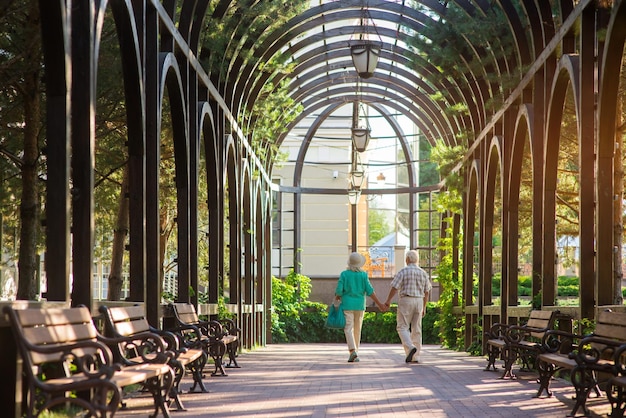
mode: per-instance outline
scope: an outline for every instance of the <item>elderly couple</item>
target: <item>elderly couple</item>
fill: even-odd
[[[350,254],[347,269],[341,272],[335,292],[335,299],[341,301],[346,321],[344,331],[348,348],[350,352],[348,362],[359,362],[358,352],[361,336],[362,323],[366,304],[366,296],[370,296],[382,312],[387,311],[394,296],[399,293],[397,313],[397,330],[406,354],[405,362],[410,363],[418,363],[420,359],[420,353],[422,342],[422,318],[426,312],[426,304],[432,287],[427,273],[417,265],[418,255],[416,251],[411,250],[406,253],[406,267],[398,271],[391,283],[391,288],[384,304],[379,300],[369,280],[368,275],[362,268],[366,259],[360,254],[356,252]]]

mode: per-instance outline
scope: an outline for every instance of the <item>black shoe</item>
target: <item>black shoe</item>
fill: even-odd
[[[411,349],[405,360],[406,363],[410,363],[412,360],[414,355],[417,351],[417,348],[415,347]]]

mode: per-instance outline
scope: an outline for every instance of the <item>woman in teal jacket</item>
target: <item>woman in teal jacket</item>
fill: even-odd
[[[341,302],[346,322],[344,329],[346,340],[350,354],[347,362],[359,362],[358,351],[360,342],[362,325],[364,313],[366,306],[366,295],[371,297],[379,308],[384,311],[384,307],[375,293],[374,289],[369,280],[368,275],[362,268],[365,262],[365,258],[357,252],[352,252],[349,257],[347,269],[341,272],[335,292],[335,299]]]

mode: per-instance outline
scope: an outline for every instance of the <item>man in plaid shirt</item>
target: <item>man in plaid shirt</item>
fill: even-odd
[[[426,312],[426,306],[432,286],[427,273],[417,265],[418,255],[416,251],[411,250],[406,253],[406,267],[398,271],[391,283],[391,288],[385,303],[387,310],[396,292],[399,296],[397,315],[397,330],[406,354],[406,362],[419,363],[422,341],[422,318]]]

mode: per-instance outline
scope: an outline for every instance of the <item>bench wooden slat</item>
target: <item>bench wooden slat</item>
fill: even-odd
[[[31,344],[38,345],[42,345],[49,344],[54,342],[59,343],[69,343],[86,340],[96,340],[97,336],[96,329],[88,324],[65,324],[67,325],[43,326],[24,328],[23,332],[25,337]]]
[[[130,306],[126,307],[109,308],[111,319],[115,322],[136,319],[145,317],[145,309],[141,306]]]
[[[124,322],[117,322],[115,325],[116,330],[120,335],[127,336],[131,336],[139,333],[146,332],[150,331],[150,327],[146,319],[135,319],[130,321]]]
[[[52,308],[48,309],[32,308],[30,309],[16,310],[15,312],[19,319],[22,327],[48,326],[70,324],[91,323],[92,321],[90,314],[87,308]]]
[[[611,339],[626,341],[626,324],[614,324],[598,323],[595,328],[594,335],[601,337],[605,337]]]

